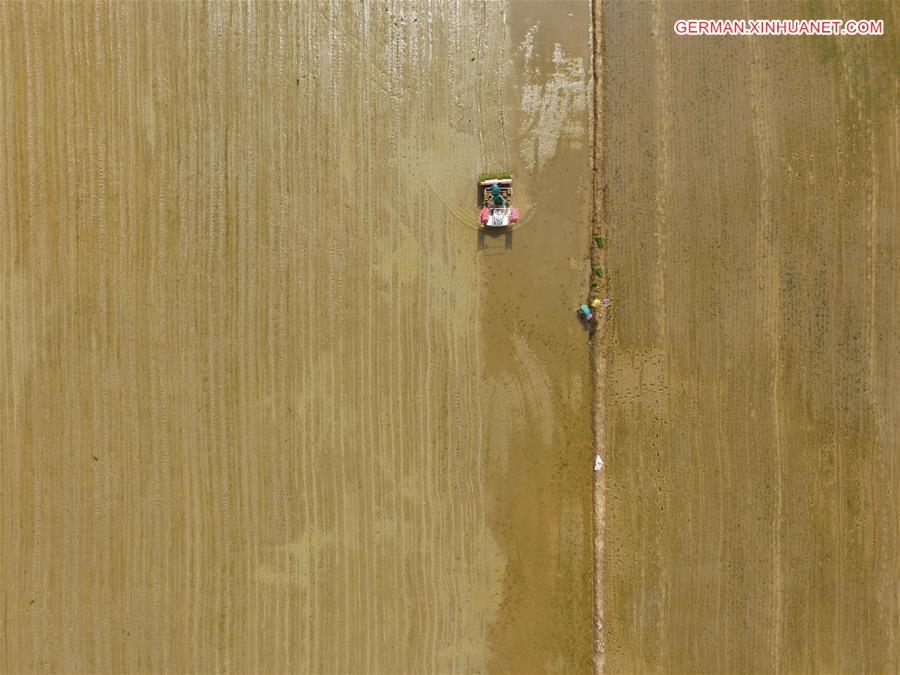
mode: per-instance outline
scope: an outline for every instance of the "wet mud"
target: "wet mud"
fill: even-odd
[[[900,22],[896,3],[689,3],[603,2],[603,186],[612,307],[608,334],[604,336],[607,435],[603,585],[605,664],[607,672],[894,672],[898,666],[898,450],[900,410],[898,346],[898,97],[896,29],[870,38],[686,38],[673,34],[675,19],[745,16],[784,18],[883,18],[887,28]]]
[[[3,3],[0,7],[0,488],[0,671],[342,672],[585,671],[590,667],[590,388],[587,337],[573,314],[585,288],[589,234],[590,51],[587,3],[444,3]],[[474,182],[479,170],[513,170],[523,221],[508,240],[478,237]]]
[[[482,391],[489,482],[494,489],[487,518],[507,556],[500,619],[492,628],[492,669],[517,672],[588,672],[591,668],[591,492],[590,379],[587,332],[574,314],[588,286],[591,189],[590,9],[587,2],[513,2],[509,14],[510,53],[505,118],[509,143],[500,157],[516,177],[516,199],[523,221],[508,237],[484,237],[480,252],[484,379]]]

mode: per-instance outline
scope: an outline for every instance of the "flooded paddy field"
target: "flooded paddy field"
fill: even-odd
[[[590,400],[587,336],[573,316],[588,277],[590,174],[590,47],[588,3],[334,2],[299,3],[3,3],[0,7],[0,637],[0,670],[263,672],[588,671],[591,657]],[[522,222],[508,238],[478,237],[475,178],[486,170],[512,170]]]
[[[610,673],[661,670],[680,672],[895,672],[900,662],[898,635],[898,450],[900,413],[898,203],[898,11],[896,3],[683,3],[603,2],[603,174],[612,314],[605,339],[608,443],[602,599],[605,612],[605,667]],[[676,18],[881,18],[887,35],[865,38],[746,38],[678,37],[671,29]]]

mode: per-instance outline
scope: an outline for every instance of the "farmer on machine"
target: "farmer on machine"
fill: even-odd
[[[493,205],[497,207],[501,207],[505,205],[505,199],[503,196],[500,185],[495,183],[491,188],[491,192],[493,199]]]

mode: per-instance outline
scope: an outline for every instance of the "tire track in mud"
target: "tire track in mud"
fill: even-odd
[[[751,124],[755,156],[759,171],[759,207],[755,256],[759,263],[759,286],[762,290],[763,320],[764,332],[770,339],[769,353],[771,372],[771,404],[772,434],[775,456],[775,482],[776,488],[771,548],[773,566],[771,586],[772,648],[775,670],[782,671],[781,656],[783,652],[783,575],[782,571],[783,475],[780,386],[782,365],[779,284],[779,266],[775,224],[772,213],[772,167],[775,163],[771,131],[776,125],[776,120],[770,112],[774,107],[769,79],[764,68],[765,60],[759,38],[753,37],[749,41]]]

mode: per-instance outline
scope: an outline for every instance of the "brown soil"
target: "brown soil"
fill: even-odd
[[[898,450],[900,414],[898,196],[898,5],[894,3],[761,4],[603,2],[602,196],[606,210],[599,227],[609,240],[610,325],[600,338],[606,365],[606,475],[602,599],[606,671],[895,672],[900,664],[898,580]],[[674,19],[731,16],[884,18],[888,36],[866,38],[686,38],[673,34]]]
[[[575,318],[587,271],[590,189],[588,4],[358,3],[0,3],[0,557],[0,672],[53,671],[333,672],[584,671],[590,668],[590,387],[587,336]],[[523,221],[510,242],[478,238],[474,179],[481,170],[512,170]]]

